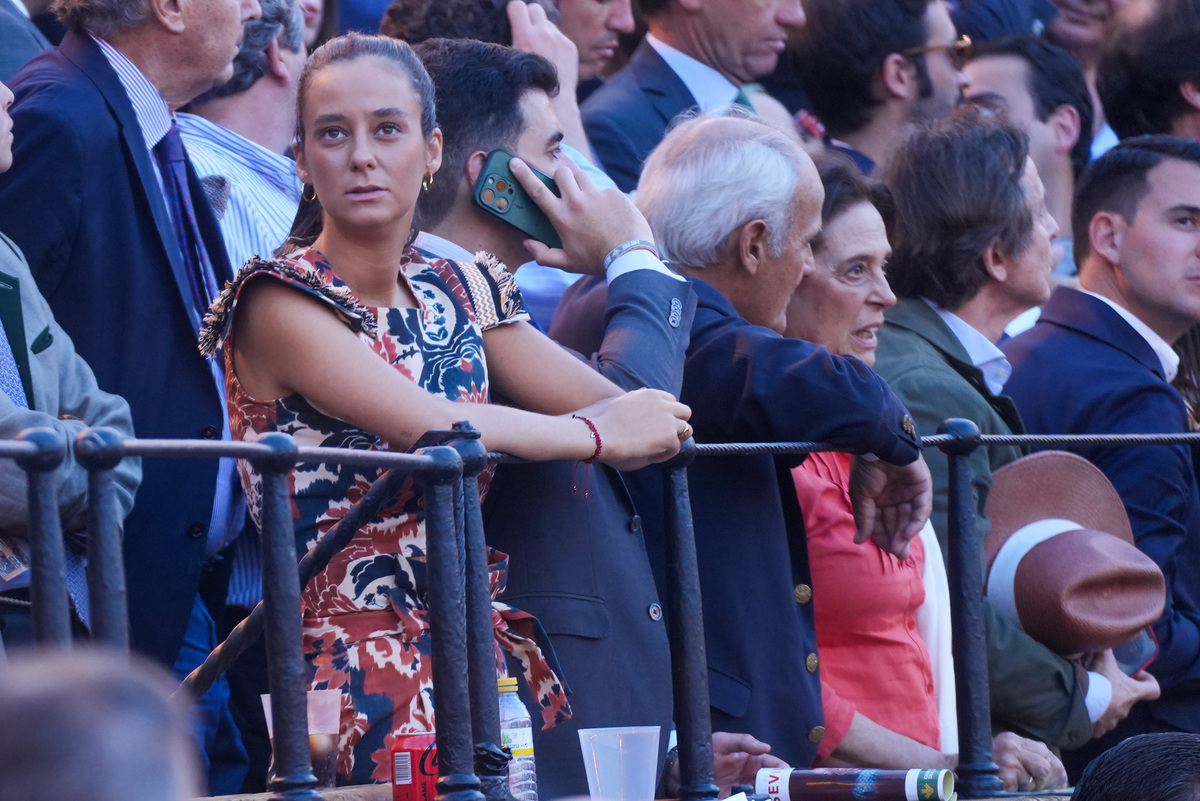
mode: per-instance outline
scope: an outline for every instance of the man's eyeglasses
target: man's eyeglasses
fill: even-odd
[[[914,47],[899,51],[900,56],[913,57],[937,51],[945,51],[949,57],[955,70],[962,70],[966,61],[970,56],[972,45],[971,38],[963,33],[954,43],[942,45],[929,45]]]

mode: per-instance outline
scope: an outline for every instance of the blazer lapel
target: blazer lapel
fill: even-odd
[[[194,328],[198,331],[202,314],[192,306],[190,285],[179,244],[167,209],[160,182],[135,113],[124,86],[99,47],[89,36],[71,31],[67,34],[59,48],[63,55],[74,63],[88,77],[101,93],[120,128],[125,146],[135,165],[139,184],[150,209],[182,302]]]
[[[9,342],[18,370],[29,408],[33,410],[34,406],[28,348],[25,335],[19,281],[16,277],[0,272],[0,321]]]
[[[636,77],[640,87],[665,123],[669,123],[681,113],[697,105],[697,101],[691,94],[682,80],[669,66],[647,41],[643,41],[635,51],[630,63],[630,68]]]

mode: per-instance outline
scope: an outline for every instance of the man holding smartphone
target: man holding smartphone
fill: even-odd
[[[572,693],[573,720],[535,735],[540,795],[547,797],[583,794],[587,788],[576,731],[590,726],[661,725],[660,751],[665,749],[672,718],[670,664],[666,630],[637,515],[619,473],[606,467],[563,462],[498,466],[484,509],[487,542],[512,557],[505,600],[535,615],[547,629]],[[555,204],[554,216],[567,251],[534,246],[543,258],[570,257],[573,243],[600,230],[611,231],[613,242],[650,239],[649,227],[628,198],[615,189],[600,190],[561,153],[562,129],[551,103],[559,88],[554,66],[541,56],[479,41],[438,39],[416,47],[435,84],[438,122],[444,138],[442,167],[418,202],[416,247],[437,257],[474,261],[482,251],[514,268],[531,258],[527,234],[476,203],[476,188],[496,212],[501,198],[525,201],[528,195],[510,179],[531,178],[530,167],[563,177],[563,196],[584,202]],[[633,246],[609,266],[612,314],[596,366],[607,377],[626,389],[650,386],[678,394],[695,300],[689,283],[669,272],[651,251]],[[499,178],[496,159],[485,169],[494,150],[519,156]],[[536,205],[522,206],[521,218],[549,222]],[[576,263],[577,270],[602,275],[605,265]]]

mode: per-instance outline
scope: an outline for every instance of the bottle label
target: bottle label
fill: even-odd
[[[771,801],[791,801],[789,783],[793,768],[764,768],[757,771],[755,785],[755,794],[770,796]]]
[[[501,745],[510,748],[514,757],[521,756],[532,756],[534,753],[532,727],[523,727],[511,729],[501,731]]]

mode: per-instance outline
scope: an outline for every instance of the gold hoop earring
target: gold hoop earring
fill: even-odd
[[[315,187],[310,184],[306,184],[302,191],[302,199],[309,202],[314,202],[318,199]],[[307,194],[311,190],[311,197]]]
[[[433,185],[434,181],[433,173],[426,173],[426,174],[422,181],[422,187],[424,191],[429,191]]]

